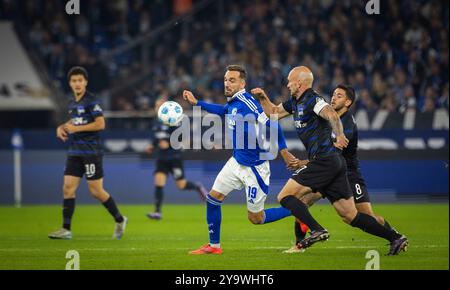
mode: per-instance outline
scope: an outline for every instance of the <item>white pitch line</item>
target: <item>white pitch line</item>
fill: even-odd
[[[94,248],[86,249],[74,247],[76,251],[91,251],[96,252],[96,251],[100,252],[107,251],[145,251],[154,250],[152,249],[147,249],[141,248],[143,249],[129,248],[102,248],[92,249]],[[0,249],[0,252],[43,252],[56,251],[60,251],[64,252],[68,250],[66,248],[62,249],[61,248],[53,249],[17,249],[11,248],[9,249]]]
[[[161,248],[155,249],[150,247],[148,248],[93,248],[79,248],[75,247],[77,251],[105,252],[108,251],[147,251],[164,250],[168,250],[183,251],[191,249],[189,248]],[[54,250],[55,251],[66,251],[66,248],[62,249],[50,249],[16,248],[9,248],[7,249],[0,249],[0,252],[41,252],[45,251],[46,252]],[[337,247],[329,246],[321,246],[320,249],[372,249],[380,247],[375,245],[373,246],[335,246]],[[284,247],[278,246],[270,246],[266,247],[252,247],[248,249],[255,250],[283,250],[288,248],[288,246]],[[409,248],[420,248],[424,249],[429,248],[448,248],[448,245],[430,245],[424,246],[410,245]]]
[[[373,245],[375,246],[335,246],[337,247],[329,246],[322,246],[319,248],[326,249],[372,249],[380,247],[381,246],[377,246]],[[410,248],[420,248],[424,249],[429,248],[448,248],[448,246],[444,245],[431,245],[423,246],[411,245],[407,247]],[[262,250],[267,249],[288,249],[285,247],[255,247],[250,249]]]

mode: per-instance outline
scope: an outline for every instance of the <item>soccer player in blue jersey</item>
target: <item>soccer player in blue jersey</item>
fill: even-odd
[[[210,104],[197,100],[191,92],[184,91],[183,96],[191,105],[200,107],[207,112],[221,116],[225,116],[228,128],[232,132],[233,146],[233,156],[226,164],[218,175],[211,191],[207,197],[207,220],[210,242],[197,250],[189,252],[194,255],[209,254],[221,254],[222,250],[220,246],[221,206],[228,194],[235,190],[245,189],[249,220],[254,224],[267,224],[291,216],[291,212],[283,207],[268,209],[264,210],[264,204],[269,190],[270,172],[269,161],[260,158],[266,151],[260,144],[256,144],[256,148],[252,149],[248,142],[254,132],[250,124],[245,124],[243,132],[238,132],[239,120],[246,116],[253,116],[258,123],[267,126],[278,126],[278,148],[284,160],[288,164],[296,161],[293,155],[288,152],[282,131],[276,122],[272,124],[257,101],[245,90],[247,73],[244,68],[236,65],[228,66],[224,79],[225,95],[228,101],[226,105]],[[245,146],[240,149],[239,140],[244,140]]]
[[[389,255],[396,255],[407,247],[408,239],[394,230],[384,227],[373,217],[357,210],[347,176],[347,164],[342,154],[342,150],[348,146],[349,141],[345,136],[342,123],[338,114],[321,96],[312,89],[314,77],[310,69],[306,67],[296,67],[289,73],[287,86],[291,93],[292,98],[277,106],[272,103],[262,89],[253,89],[251,93],[258,98],[267,115],[273,114],[278,118],[284,118],[290,115],[294,115],[294,122],[299,138],[307,149],[309,163],[296,171],[279,194],[278,199],[281,205],[292,212],[294,216],[308,226],[311,230],[311,235],[301,241],[299,246],[305,249],[317,242],[329,239],[328,231],[321,226],[311,215],[306,204],[301,199],[308,194],[319,192],[328,199],[344,222],[368,233],[385,239],[390,242]]]
[[[115,229],[113,234],[113,238],[120,239],[124,233],[127,222],[127,218],[121,215],[113,198],[105,190],[103,186],[103,155],[100,136],[100,132],[105,129],[105,121],[100,102],[95,96],[87,91],[88,79],[88,73],[83,67],[73,67],[68,74],[68,80],[74,96],[70,101],[68,111],[71,119],[66,123],[58,127],[56,132],[59,139],[69,143],[69,147],[64,176],[64,181],[63,192],[64,196],[63,209],[63,227],[59,230],[49,234],[49,239],[72,239],[71,223],[75,208],[75,204],[76,192],[80,184],[82,177],[86,176],[88,187],[93,197],[100,201],[113,217],[116,223]]]

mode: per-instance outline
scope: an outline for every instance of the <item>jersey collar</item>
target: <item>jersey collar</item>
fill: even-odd
[[[235,94],[231,97],[228,98],[228,102],[231,102],[233,100],[239,95],[246,93],[246,90],[244,89],[240,91]]]
[[[81,100],[77,101],[75,96],[73,96],[73,99],[76,104],[80,104],[86,97],[88,95],[88,91],[86,90],[84,94],[80,99]]]
[[[310,88],[306,90],[299,99],[300,100],[305,97],[314,92],[314,89],[312,88]]]

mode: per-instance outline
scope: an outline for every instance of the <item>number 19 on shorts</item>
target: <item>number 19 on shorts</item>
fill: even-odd
[[[252,199],[256,198],[258,190],[256,187],[248,187],[248,198]]]

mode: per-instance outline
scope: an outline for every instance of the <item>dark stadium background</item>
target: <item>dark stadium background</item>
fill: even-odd
[[[449,77],[448,1],[394,0],[381,0],[381,14],[369,15],[364,12],[367,1],[297,0],[273,1],[108,0],[81,0],[81,15],[65,14],[65,0],[0,0],[0,204],[14,204],[14,156],[11,141],[13,135],[23,137],[22,170],[23,204],[60,204],[66,147],[55,138],[55,127],[67,119],[64,108],[70,95],[66,81],[67,70],[74,65],[83,65],[90,72],[90,90],[100,96],[107,111],[108,128],[104,134],[106,151],[105,166],[105,185],[120,203],[150,204],[153,199],[153,160],[142,154],[154,116],[152,108],[157,97],[166,96],[189,108],[180,98],[182,89],[189,88],[204,100],[223,103],[223,75],[226,65],[234,63],[244,64],[249,72],[248,88],[263,86],[275,102],[287,99],[286,76],[291,68],[300,64],[309,66],[316,76],[315,88],[327,98],[335,85],[346,82],[356,87],[358,98],[354,109],[360,130],[361,164],[373,201],[448,201],[449,185],[448,181]],[[210,188],[216,175],[231,153],[227,151],[189,151],[185,152],[187,176],[193,180],[201,180]],[[280,160],[272,163],[271,201],[275,202],[276,194],[289,175]],[[171,183],[167,196],[167,202],[182,203],[197,202],[196,196],[178,192]],[[305,155],[290,125],[286,121],[288,144],[300,157]],[[78,195],[80,202],[92,202],[84,185]],[[230,202],[245,202],[241,193],[233,193]]]

